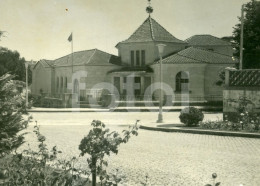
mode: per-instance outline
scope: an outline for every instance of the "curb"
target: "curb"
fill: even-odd
[[[118,108],[111,111],[112,112],[159,112],[159,109],[157,108],[148,109],[128,108],[129,109],[122,108]],[[200,108],[201,111],[216,112],[221,112],[224,110],[221,108]],[[179,112],[183,109],[178,108],[174,109],[174,108],[172,109],[163,109],[163,112]]]
[[[159,112],[159,109],[157,108],[136,108],[135,107],[131,108],[122,108],[118,107],[114,109],[79,109],[81,108],[75,110],[69,109],[49,109],[51,110],[45,109],[41,109],[37,110],[33,109],[29,109],[26,111],[31,112]],[[216,112],[222,112],[223,109],[221,108],[214,107],[212,108],[200,108],[201,111]],[[173,108],[169,109],[163,109],[163,112],[179,112],[183,109],[179,108]]]
[[[149,127],[140,125],[140,129],[156,131],[167,132],[172,132],[189,133],[194,134],[211,135],[223,136],[238,137],[255,138],[260,138],[260,134],[254,133],[243,133],[237,132],[221,131],[203,130],[191,129],[187,129],[173,128],[169,128],[153,127]]]

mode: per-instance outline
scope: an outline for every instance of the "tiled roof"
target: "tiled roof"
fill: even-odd
[[[73,65],[82,65],[88,62],[94,53],[95,51],[95,49],[91,49],[93,50],[89,50],[76,52],[73,53]],[[55,60],[54,61],[54,66],[65,66],[72,65],[72,55],[70,54],[65,56],[64,56]]]
[[[226,64],[233,63],[237,63],[237,61],[234,57],[221,54],[210,51],[209,51],[205,49],[190,47],[186,49],[185,49],[162,60],[162,62],[166,64],[179,63],[222,63]],[[156,61],[156,63],[159,63],[159,61]]]
[[[140,42],[155,41],[173,42],[178,43],[187,43],[183,41],[176,38],[172,35],[164,28],[157,22],[149,16],[143,23],[128,39],[121,42],[122,43]]]
[[[185,40],[190,46],[196,46],[213,45],[217,46],[222,45],[220,46],[226,45],[230,45],[232,44],[226,41],[222,40],[221,39],[211,35],[195,35]]]
[[[88,50],[76,52],[73,53],[73,65],[105,65],[118,64],[119,58],[119,57],[107,53],[99,50],[97,49],[91,49],[93,50]],[[48,67],[53,66],[51,67],[60,66],[71,66],[72,64],[72,55],[70,54],[65,56],[64,56],[55,60],[49,61],[51,60],[43,60],[39,61],[44,67]]]

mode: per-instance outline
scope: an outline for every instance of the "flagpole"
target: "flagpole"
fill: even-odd
[[[74,40],[73,36],[73,32],[71,33],[72,37],[71,45],[72,57],[72,74],[73,72],[73,40]]]

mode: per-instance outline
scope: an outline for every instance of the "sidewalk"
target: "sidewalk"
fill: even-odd
[[[99,108],[45,108],[35,107],[30,108],[32,109],[28,109],[28,112],[109,112],[109,109]]]
[[[146,125],[140,125],[140,129],[156,131],[167,132],[172,132],[187,133],[198,134],[211,135],[224,136],[239,137],[256,138],[260,138],[260,133],[253,133],[239,132],[227,131],[211,130],[196,128],[189,127],[185,127],[184,124],[175,124],[165,123],[161,124],[155,123],[150,123]]]
[[[28,109],[28,112],[158,112],[160,108],[156,107],[126,107],[106,108],[45,108],[33,107],[30,109]],[[179,111],[188,106],[166,106],[162,108],[164,112],[175,112]],[[193,106],[203,111],[222,111],[222,107],[202,106]]]

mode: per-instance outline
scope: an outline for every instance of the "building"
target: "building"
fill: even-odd
[[[149,15],[148,18],[143,22],[129,38],[120,42],[115,46],[118,50],[118,56],[106,53],[97,49],[76,52],[54,60],[41,60],[34,66],[32,82],[32,94],[38,94],[43,93],[51,97],[61,97],[65,94],[80,94],[77,100],[86,100],[90,96],[94,96],[100,93],[101,89],[111,89],[112,92],[125,99],[140,99],[151,98],[158,99],[158,87],[154,86],[160,81],[159,56],[157,44],[165,44],[162,60],[162,68],[164,88],[164,93],[169,96],[173,97],[175,101],[203,101],[222,100],[222,88],[215,84],[219,77],[219,73],[223,71],[226,67],[233,67],[237,62],[233,55],[233,49],[230,43],[210,35],[196,35],[189,38],[184,41],[178,39],[171,34]],[[81,71],[86,71],[85,77],[78,77],[76,74]],[[110,88],[106,85],[112,85]]]

